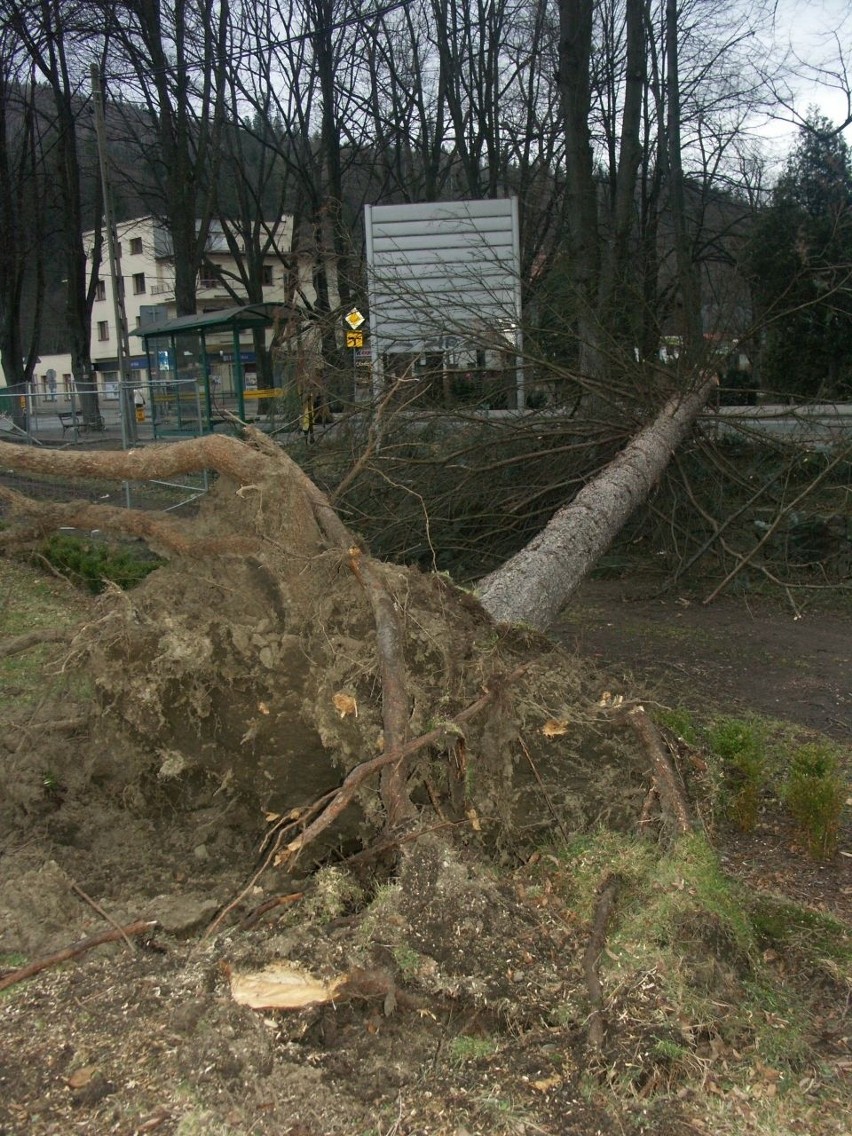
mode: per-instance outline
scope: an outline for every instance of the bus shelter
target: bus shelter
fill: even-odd
[[[255,334],[272,326],[277,304],[264,302],[176,318],[153,326],[137,329],[133,333],[141,338],[147,358],[149,410],[154,438],[177,435],[196,435],[214,431],[216,426],[226,420],[225,412],[230,412],[245,421],[247,405],[260,406],[259,400],[273,398],[280,392],[262,385],[255,350]]]

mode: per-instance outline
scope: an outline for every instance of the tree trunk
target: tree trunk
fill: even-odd
[[[646,497],[715,388],[716,377],[703,380],[692,392],[672,398],[654,421],[632,440],[626,449],[552,518],[544,530],[504,565],[485,579],[479,593],[483,606],[496,620],[506,623],[524,623],[545,631],[593,566],[610,545],[632,513]]]
[[[669,195],[679,293],[683,311],[682,328],[688,364],[699,357],[703,346],[700,289],[693,257],[692,244],[687,228],[684,177],[681,156],[681,106],[679,72],[679,32],[677,0],[666,0],[666,46],[668,69],[668,153]]]
[[[577,0],[561,0],[559,7],[560,22],[559,75],[566,154],[566,216],[571,242],[571,271],[579,345],[579,372],[596,378],[601,368],[600,347],[600,330],[597,307],[600,261],[597,191],[590,126],[591,102],[590,72],[593,34],[593,6]]]

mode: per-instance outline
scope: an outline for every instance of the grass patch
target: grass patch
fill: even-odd
[[[62,629],[79,623],[88,609],[88,600],[66,584],[27,564],[0,558],[0,635],[11,637],[45,629]],[[0,703],[20,709],[36,704],[47,692],[50,685],[58,681],[68,682],[67,676],[53,676],[46,669],[46,661],[57,652],[54,645],[43,645],[0,660]]]
[[[461,1034],[451,1039],[447,1046],[447,1050],[450,1061],[457,1066],[461,1066],[470,1062],[486,1060],[494,1055],[498,1048],[496,1041],[488,1037],[479,1037]]]
[[[77,586],[94,594],[100,594],[110,582],[125,590],[132,588],[163,563],[161,559],[153,556],[146,551],[142,556],[135,547],[77,537],[72,534],[54,534],[43,543],[35,555],[37,559],[42,559]]]
[[[808,967],[822,972],[843,983],[852,971],[852,935],[848,926],[833,917],[775,897],[762,895],[757,897],[751,907],[751,918],[761,948],[790,953],[798,959],[805,960]]]
[[[817,860],[829,860],[836,854],[839,827],[847,789],[845,779],[841,771],[840,756],[836,748],[827,743],[811,743],[797,748],[791,754],[787,779],[782,792],[783,799],[795,822],[810,854]]]
[[[822,973],[838,980],[848,964],[848,940],[842,926],[826,918],[816,918],[791,906],[780,909],[767,900],[755,905],[752,896],[724,874],[714,850],[702,835],[684,837],[667,853],[641,838],[605,833],[573,842],[559,852],[558,889],[584,924],[592,921],[599,886],[610,872],[618,873],[622,882],[599,966],[611,1021],[624,1055],[623,1075],[633,1087],[674,1085],[716,1059],[731,1084],[745,1083],[750,1075],[749,1062],[756,1058],[777,1070],[780,1085],[792,1086],[813,1059],[811,996],[807,986],[782,988],[762,954],[773,943],[780,953],[793,949],[797,967],[821,966]],[[643,1023],[632,1036],[632,1022]]]
[[[18,952],[13,952],[5,954],[0,954],[0,973],[8,971],[14,971],[27,964],[28,959],[24,955]]]
[[[702,744],[702,738],[700,730],[691,712],[681,707],[674,708],[663,708],[656,711],[654,716],[658,723],[666,728],[676,736],[691,746],[696,747]]]
[[[756,825],[761,799],[767,776],[766,726],[757,718],[744,719],[725,717],[715,720],[708,732],[708,742],[712,751],[722,763],[724,812],[744,832],[752,831]]]

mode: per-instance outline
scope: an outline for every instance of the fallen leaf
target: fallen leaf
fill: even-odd
[[[541,734],[548,738],[561,736],[567,733],[569,725],[568,721],[564,719],[549,719],[541,728]]]
[[[87,1066],[76,1069],[69,1077],[66,1082],[69,1088],[76,1089],[82,1088],[91,1082],[96,1072],[96,1067],[92,1066]]]
[[[481,825],[476,811],[473,807],[466,810],[466,815],[474,831],[479,832],[481,831]]]
[[[358,712],[357,703],[354,697],[343,692],[338,692],[333,695],[332,701],[341,718],[352,716],[358,717]]]
[[[541,1092],[546,1092],[561,1085],[563,1079],[559,1076],[552,1076],[548,1078],[532,1082],[532,1087]]]
[[[254,1009],[299,1009],[312,1005],[331,1002],[345,981],[345,976],[341,975],[327,981],[319,979],[300,969],[288,964],[274,964],[262,970],[245,974],[230,973],[231,994],[235,1001]]]
[[[270,715],[270,710],[268,706],[265,702],[261,701],[258,704],[258,711],[264,715]]]

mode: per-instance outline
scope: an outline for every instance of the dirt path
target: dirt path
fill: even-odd
[[[723,599],[707,607],[678,598],[637,598],[623,582],[589,581],[555,630],[560,641],[591,657],[614,676],[625,676],[625,688],[669,706],[683,706],[704,720],[716,710],[735,717],[755,714],[814,730],[846,745],[852,740],[852,617],[836,612],[808,612],[798,619],[776,606]],[[848,809],[840,837],[840,852],[831,863],[815,863],[800,847],[792,823],[769,794],[754,831],[743,833],[731,828],[715,835],[725,869],[758,890],[775,893],[848,921],[852,918],[852,829]]]
[[[676,598],[631,598],[630,588],[622,582],[592,581],[585,585],[556,629],[559,640],[596,659],[607,669],[631,673],[650,698],[657,696],[670,705],[674,696],[692,710],[718,708],[734,714],[752,712],[793,722],[846,742],[852,740],[852,615],[807,612],[797,620],[789,610],[724,598],[709,606]]]

